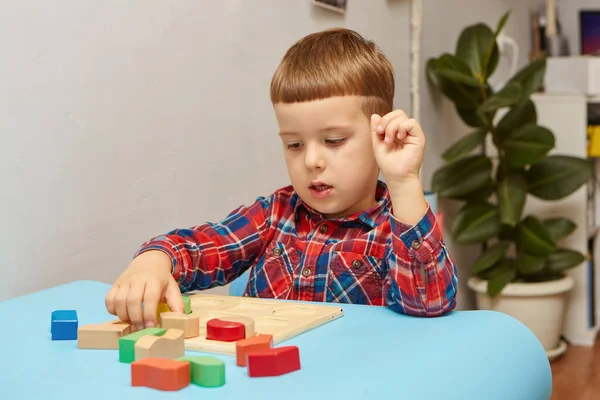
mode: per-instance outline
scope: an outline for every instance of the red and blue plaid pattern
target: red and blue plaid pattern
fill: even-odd
[[[161,250],[170,256],[173,264],[173,274],[183,292],[214,287],[231,282],[250,268],[250,273],[244,296],[387,306],[398,312],[418,316],[436,316],[452,311],[456,307],[457,269],[442,239],[440,229],[430,208],[416,225],[410,226],[398,221],[391,213],[391,203],[386,185],[380,181],[377,190],[378,205],[369,210],[339,219],[326,219],[302,201],[291,186],[280,189],[268,197],[259,197],[252,205],[239,207],[219,223],[210,222],[187,229],[177,229],[146,242],[136,254],[149,250]]]

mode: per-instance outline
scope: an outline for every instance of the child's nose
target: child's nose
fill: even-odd
[[[325,164],[322,152],[315,146],[307,146],[305,153],[305,162],[306,168],[310,170],[317,169],[324,169]]]

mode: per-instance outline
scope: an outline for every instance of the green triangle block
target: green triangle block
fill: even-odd
[[[191,378],[191,382],[199,386],[208,387],[217,387],[225,385],[225,365],[223,361],[217,358],[210,356],[185,356],[177,359],[177,360],[190,362]]]
[[[135,343],[142,337],[148,335],[162,336],[166,331],[166,329],[154,327],[150,327],[119,338],[119,361],[123,363],[130,363],[135,361]]]

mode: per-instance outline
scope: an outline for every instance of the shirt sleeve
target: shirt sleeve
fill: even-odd
[[[442,237],[441,230],[429,205],[427,210],[418,223],[414,225],[407,225],[396,219],[390,212],[391,240],[386,259],[389,264],[389,272],[391,276],[391,283],[387,298],[387,303],[389,307],[398,312],[411,315],[431,317],[445,314],[456,308],[456,297],[458,281],[457,268],[447,249]]]
[[[144,243],[134,256],[150,250],[160,250],[167,254],[172,262],[172,275],[178,283],[182,292],[206,289],[213,287],[226,285],[245,272],[253,263],[257,257],[261,253],[266,242],[266,238],[270,231],[273,196],[268,198],[260,197],[250,206],[242,206],[232,212],[224,219],[218,222],[209,222],[186,229],[176,229],[164,235],[158,236]]]

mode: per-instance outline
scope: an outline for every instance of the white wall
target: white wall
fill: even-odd
[[[482,22],[487,24],[494,30],[498,21],[506,11],[513,10],[504,32],[515,39],[520,46],[519,69],[528,62],[530,40],[528,2],[519,0],[423,0],[424,13],[422,47],[422,71],[429,58],[438,56],[445,52],[454,53],[457,41],[462,31],[469,25]],[[461,121],[456,112],[453,103],[440,95],[437,89],[430,86],[424,73],[420,79],[421,93],[421,110],[422,126],[428,137],[428,143],[423,164],[422,177],[426,189],[430,188],[431,179],[436,169],[444,165],[440,155],[455,141],[473,130]],[[460,203],[440,199],[440,207],[445,213],[445,240],[459,268],[459,276],[458,309],[472,308],[474,304],[470,291],[466,285],[471,264],[480,253],[480,246],[464,246],[453,243],[450,233],[451,225]],[[508,68],[509,62],[501,61],[497,73],[500,78]]]
[[[359,30],[379,43],[397,69],[396,106],[409,109],[409,1],[350,0],[346,17],[312,6],[309,1],[256,0],[94,1],[63,0],[58,2],[0,0],[0,202],[0,300],[78,279],[93,279],[111,283],[127,265],[136,249],[146,239],[170,229],[222,218],[232,209],[288,183],[268,94],[270,77],[285,50],[302,35],[334,26],[345,26]],[[442,36],[442,28],[430,27]]]

